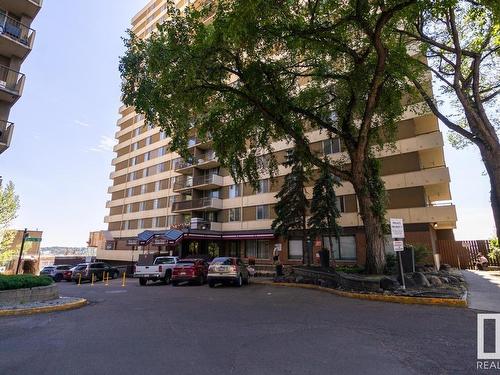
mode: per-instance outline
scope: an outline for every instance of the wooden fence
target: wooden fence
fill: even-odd
[[[459,241],[445,240],[437,240],[437,251],[440,255],[440,260],[441,264],[448,264],[455,268],[468,269],[474,269],[479,253],[482,253],[486,258],[489,251],[489,242],[484,240]],[[491,266],[500,266],[498,259],[496,261],[488,258],[489,264]]]

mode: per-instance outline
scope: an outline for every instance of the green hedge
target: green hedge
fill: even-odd
[[[44,276],[22,275],[0,275],[0,290],[9,290],[36,287],[52,285],[53,281],[50,277]]]

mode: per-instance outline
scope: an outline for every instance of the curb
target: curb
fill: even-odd
[[[468,305],[466,297],[460,299],[454,298],[422,297],[399,296],[391,295],[369,294],[343,291],[309,284],[285,283],[275,283],[271,281],[254,281],[252,283],[257,284],[297,288],[317,290],[343,297],[366,300],[395,303],[409,304],[432,305],[456,307],[467,307]]]
[[[88,300],[82,298],[78,300],[64,304],[52,306],[47,306],[31,308],[20,309],[10,310],[4,310],[0,309],[0,317],[3,316],[31,315],[35,314],[52,312],[63,311],[79,308],[84,306],[88,304]]]

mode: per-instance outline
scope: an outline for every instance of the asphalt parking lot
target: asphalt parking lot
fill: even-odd
[[[185,286],[173,287],[160,284],[140,287],[137,280],[128,280],[124,288],[119,280],[112,280],[108,287],[102,283],[78,285],[63,282],[59,283],[61,295],[88,298],[89,306],[76,310],[30,316],[0,318],[0,374],[147,374],[151,373],[176,374],[400,374],[453,374],[470,373],[476,368],[476,312],[461,308],[405,305],[348,299],[315,291],[252,284],[242,288],[231,287]]]

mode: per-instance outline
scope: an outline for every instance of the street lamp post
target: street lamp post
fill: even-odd
[[[23,232],[22,241],[19,256],[16,268],[16,276],[19,272],[19,269],[24,249],[25,241],[29,234],[27,231],[27,228],[25,228]]]

